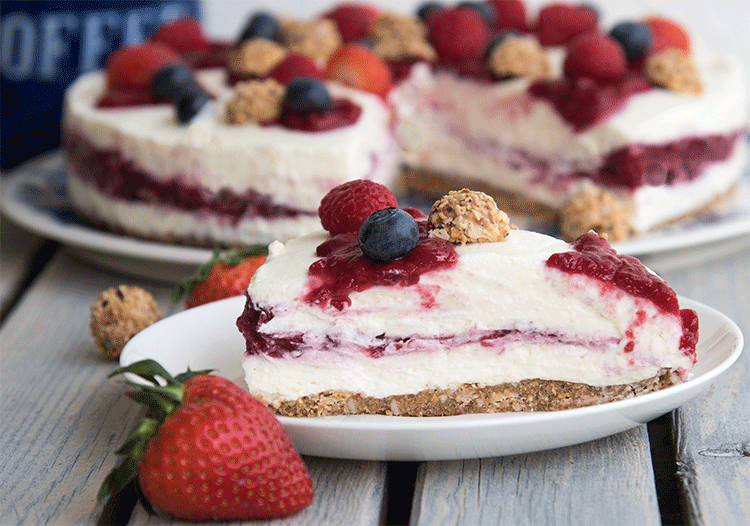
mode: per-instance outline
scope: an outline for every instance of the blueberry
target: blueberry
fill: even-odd
[[[158,101],[168,101],[175,100],[184,92],[196,86],[194,76],[192,70],[188,67],[182,64],[176,63],[172,63],[164,66],[155,72],[151,78],[150,87],[151,93],[154,99]]]
[[[296,77],[288,83],[284,102],[285,106],[293,110],[306,113],[311,112],[325,111],[331,106],[331,98],[327,88],[324,83],[317,79],[310,77]]]
[[[462,2],[458,4],[458,7],[468,7],[476,10],[482,17],[485,21],[488,27],[493,27],[495,22],[496,14],[494,8],[490,5],[484,2],[470,2]]]
[[[517,31],[503,31],[498,33],[492,37],[487,45],[483,58],[485,62],[489,59],[495,47],[499,45],[509,36],[513,35],[518,36],[519,34]]]
[[[182,93],[178,98],[176,106],[177,118],[181,124],[185,124],[189,122],[211,101],[211,96],[198,88],[193,88]]]
[[[363,223],[359,231],[358,238],[360,247],[364,254],[373,259],[386,262],[399,258],[407,254],[418,243],[419,229],[415,220],[409,213],[399,208],[390,207],[373,212]]]
[[[375,42],[370,38],[366,37],[357,40],[353,43],[357,45],[361,46],[371,51],[374,50],[375,46]]]
[[[442,4],[435,2],[428,2],[421,4],[418,8],[416,12],[417,16],[423,21],[425,21],[429,14],[434,11],[442,8]]]
[[[239,43],[254,38],[262,38],[273,41],[278,40],[280,29],[278,21],[274,16],[266,12],[258,12],[253,15],[248,22],[239,39]]]
[[[622,46],[626,59],[630,62],[637,60],[645,56],[649,48],[652,37],[650,29],[644,24],[636,22],[623,22],[614,26],[610,32],[610,36]]]

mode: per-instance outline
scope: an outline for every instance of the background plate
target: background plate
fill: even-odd
[[[142,240],[112,233],[85,225],[76,219],[66,195],[66,177],[61,153],[57,152],[32,161],[17,170],[2,185],[2,210],[10,219],[31,231],[69,246],[76,254],[96,265],[121,271],[133,275],[171,282],[179,282],[192,275],[197,267],[209,260],[212,254],[212,250]],[[746,172],[735,195],[710,214],[655,231],[612,245],[619,252],[635,256],[644,256],[703,245],[750,234],[750,172]],[[556,235],[549,229],[525,221],[520,217],[513,217],[514,221],[521,227]],[[408,196],[401,204],[429,208],[433,202]]]
[[[488,414],[422,418],[367,415],[308,418],[278,417],[300,454],[349,459],[427,461],[490,457],[539,451],[576,444],[621,432],[652,420],[674,409],[702,391],[737,360],[742,350],[743,338],[737,326],[723,314],[697,302],[680,297],[681,307],[695,309],[700,319],[700,339],[698,343],[698,361],[689,381],[667,389],[626,400],[590,407],[554,412]],[[210,368],[246,389],[241,364],[245,343],[234,322],[243,309],[244,297],[234,297],[184,311],[166,318],[147,328],[128,342],[120,357],[120,364],[124,366],[145,358],[157,360],[172,374],[183,372],[189,367],[194,370]]]

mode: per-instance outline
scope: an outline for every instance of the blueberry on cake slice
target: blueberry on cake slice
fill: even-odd
[[[318,212],[327,231],[271,244],[268,260],[255,275],[247,291],[246,307],[236,322],[247,343],[243,363],[249,391],[282,416],[377,414],[406,416],[442,416],[475,413],[561,410],[618,400],[662,389],[686,380],[696,360],[698,320],[694,311],[680,308],[675,291],[633,257],[617,254],[603,237],[591,231],[570,244],[542,234],[516,229],[490,196],[471,190],[452,191],[435,203],[428,217],[417,210],[396,208],[387,189],[370,181],[355,181],[337,187],[324,197]]]

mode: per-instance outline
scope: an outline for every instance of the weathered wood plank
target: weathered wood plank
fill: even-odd
[[[313,457],[304,457],[314,485],[315,497],[311,505],[296,515],[284,519],[246,523],[231,523],[240,524],[292,526],[337,526],[374,526],[382,523],[385,488],[386,462],[354,461]],[[186,525],[195,523],[186,523],[159,516],[149,516],[143,507],[138,504],[129,524],[150,525]]]
[[[0,245],[2,249],[0,253],[0,314],[5,314],[11,303],[18,295],[31,267],[32,262],[43,242],[41,238],[19,227],[4,217],[0,215]]]
[[[2,447],[0,469],[3,491],[0,500],[0,521],[4,524],[53,524],[95,523],[103,505],[95,500],[100,483],[117,460],[113,453],[124,440],[141,414],[140,408],[123,396],[124,388],[119,382],[105,378],[117,365],[97,350],[89,331],[90,306],[104,289],[122,283],[139,285],[151,291],[163,311],[170,311],[170,288],[130,278],[126,280],[79,263],[59,251],[7,318],[0,333],[2,352],[0,391],[0,443]]]
[[[688,524],[707,525],[750,524],[750,270],[750,250],[746,249],[730,255],[716,262],[663,273],[664,277],[679,293],[713,307],[724,313],[737,323],[745,336],[744,351],[737,363],[708,390],[673,413],[673,431],[675,436],[678,477],[686,497],[683,515]]]
[[[432,462],[421,464],[418,472],[411,524],[424,525],[571,524],[646,525],[660,523],[646,428],[642,426],[623,433],[580,445],[536,453],[495,458],[462,461]]]

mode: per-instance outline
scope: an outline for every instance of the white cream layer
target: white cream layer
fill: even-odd
[[[459,78],[444,72],[433,72],[425,64],[415,65],[411,74],[391,95],[399,115],[398,135],[405,150],[403,158],[406,165],[449,174],[455,174],[530,198],[553,207],[558,207],[581,187],[564,177],[571,172],[595,170],[609,153],[629,144],[659,145],[687,137],[732,133],[747,126],[747,102],[740,64],[734,58],[718,55],[704,49],[693,52],[705,86],[704,94],[694,95],[656,89],[633,96],[622,110],[582,133],[577,133],[547,101],[533,99],[526,93],[529,82],[521,78],[497,83],[485,83]],[[739,147],[728,161],[714,164],[702,177],[691,183],[653,189],[646,187],[621,194],[631,212],[633,225],[637,231],[643,231],[702,207],[727,190],[738,180],[744,165],[744,148]],[[556,48],[549,55],[559,74],[563,54]],[[671,199],[682,204],[677,208],[663,205]],[[657,195],[661,200],[657,206],[647,206]]]
[[[396,153],[390,128],[391,112],[377,96],[330,83],[332,96],[349,98],[363,109],[355,124],[330,131],[313,133],[290,130],[278,126],[228,125],[222,119],[224,105],[232,96],[232,89],[225,84],[226,72],[216,69],[196,73],[199,83],[217,98],[215,114],[196,119],[187,126],[178,125],[172,104],[125,108],[96,109],[96,104],[104,90],[105,80],[103,72],[90,73],[76,80],[65,93],[64,126],[81,135],[100,149],[118,149],[123,157],[156,179],[170,178],[180,173],[211,191],[227,188],[242,192],[249,189],[273,197],[274,203],[310,211],[316,211],[321,198],[336,185],[356,178],[376,178],[384,184],[391,184],[395,175]]]
[[[505,242],[457,246],[461,262],[453,269],[423,274],[418,285],[407,287],[377,287],[351,295],[352,306],[343,312],[308,305],[302,298],[308,290],[307,269],[315,259],[315,248],[326,236],[321,233],[289,241],[286,245],[274,243],[267,263],[257,271],[248,290],[253,302],[272,313],[274,317],[260,328],[261,333],[282,337],[303,336],[304,345],[294,357],[280,358],[254,355],[243,358],[249,390],[274,400],[292,400],[329,389],[354,391],[376,397],[417,392],[429,388],[444,388],[473,381],[487,385],[530,378],[563,380],[601,386],[627,383],[651,377],[663,368],[690,370],[690,359],[678,350],[682,324],[676,316],[662,314],[650,302],[618,291],[605,291],[596,281],[584,276],[572,276],[544,265],[550,254],[569,250],[568,244],[550,237],[526,231],[512,231]],[[500,328],[559,335],[561,342],[510,341],[502,346],[486,346],[470,336]],[[413,339],[404,346],[388,346],[380,359],[369,356],[363,349],[380,345],[382,336]],[[448,351],[434,336],[469,336],[469,343],[457,341]],[[632,352],[625,352],[627,330],[633,330],[636,344]],[[335,352],[316,350],[330,338],[338,343]],[[637,311],[642,310],[647,323],[637,322]],[[422,306],[426,296],[432,301],[432,308]]]

